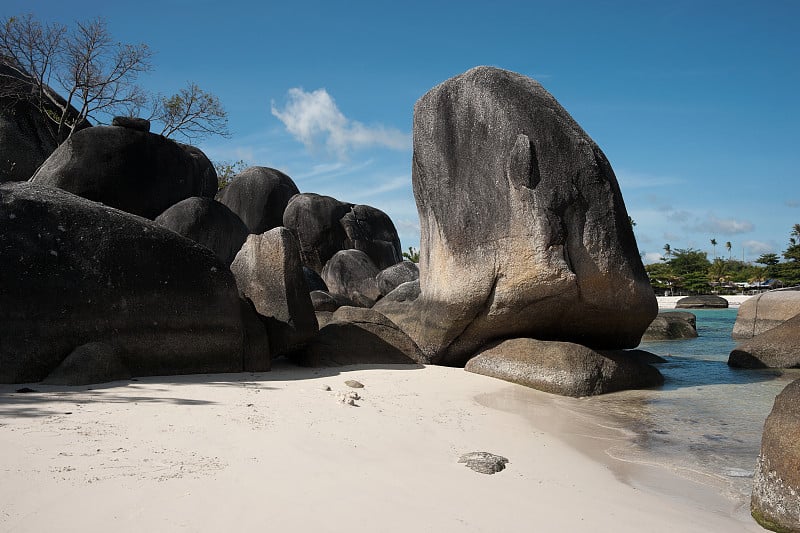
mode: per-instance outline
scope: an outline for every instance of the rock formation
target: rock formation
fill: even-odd
[[[728,364],[733,367],[746,368],[800,368],[800,314],[781,324],[739,344],[730,354]]]
[[[133,375],[164,375],[189,373],[242,371],[243,365],[243,332],[239,297],[233,276],[211,251],[152,222],[79,197],[62,190],[25,182],[0,184],[0,379],[0,383],[33,382],[46,378],[76,347],[100,341],[118,349],[124,366]]]
[[[695,296],[690,296],[679,299],[676,303],[676,309],[721,309],[728,308],[729,305],[727,299],[714,295],[699,295]]]
[[[384,269],[377,275],[376,280],[381,295],[385,296],[402,284],[408,282],[419,280],[419,269],[416,263],[406,260]]]
[[[289,201],[299,190],[291,178],[278,170],[266,167],[255,166],[246,169],[232,179],[230,183],[217,193],[216,200],[225,205],[238,215],[248,228],[250,233],[259,234],[283,225],[284,212]]]
[[[244,243],[249,233],[247,228],[237,215],[225,206],[213,199],[201,197],[192,197],[177,203],[166,210],[155,219],[156,223],[198,243],[212,250],[225,265],[229,266]]]
[[[751,515],[765,528],[775,531],[800,532],[800,380],[794,380],[777,397],[773,408],[765,424],[760,453],[756,465],[751,503]]]
[[[733,339],[749,339],[777,326],[800,313],[800,290],[794,289],[786,289],[766,292],[752,297],[744,301],[739,308],[732,334]]]
[[[623,351],[596,351],[578,344],[521,338],[503,341],[481,351],[466,364],[466,370],[526,386],[546,392],[575,397],[590,396],[628,389],[653,387],[663,384],[663,377],[658,370],[642,361],[634,354],[628,354]]]
[[[330,293],[344,296],[360,307],[372,307],[381,296],[376,280],[379,270],[366,253],[359,250],[350,249],[337,252],[326,264],[322,271],[322,278],[327,286]]]
[[[37,184],[58,188],[130,213],[153,219],[176,203],[194,196],[213,197],[217,189],[217,177],[213,166],[201,151],[193,147],[177,143],[161,136],[127,127],[109,126],[97,126],[77,132],[55,150],[33,176],[32,181]]]
[[[431,362],[462,365],[478,348],[495,339],[519,336],[570,341],[598,348],[633,348],[657,313],[656,301],[639,256],[633,233],[614,173],[602,151],[547,91],[535,81],[515,73],[488,67],[477,67],[434,88],[417,102],[414,113],[413,187],[421,222],[420,296],[413,303],[413,312],[387,312],[388,316],[413,338]]]
[[[660,312],[644,333],[642,337],[642,341],[650,341],[673,340],[696,338],[698,336],[696,328],[696,316],[688,312]]]

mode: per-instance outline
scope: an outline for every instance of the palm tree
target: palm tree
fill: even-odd
[[[672,253],[672,251],[671,247],[669,243],[666,243],[663,248],[665,252],[665,260],[669,260],[670,257]]]
[[[729,240],[725,244],[725,246],[729,254],[729,261],[731,260],[731,256],[732,244]]]
[[[714,259],[716,259],[716,248],[717,242],[715,238],[711,238],[710,242],[713,248]]]

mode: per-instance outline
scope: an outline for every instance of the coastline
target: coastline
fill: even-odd
[[[89,387],[50,387],[36,384],[37,393],[14,393],[22,385],[0,385],[0,467],[4,482],[0,487],[0,529],[7,531],[42,531],[58,522],[63,531],[103,531],[112,523],[117,531],[211,531],[234,528],[245,531],[275,527],[289,530],[440,531],[641,531],[643,523],[651,531],[762,531],[733,501],[724,498],[712,484],[688,480],[664,468],[614,459],[609,450],[626,442],[625,430],[570,408],[573,401],[454,368],[395,366],[307,369],[278,363],[270,373],[156,377]],[[461,453],[487,451],[509,458],[506,470],[490,476],[474,472],[457,462]],[[355,408],[339,402],[338,393],[356,391],[363,397]],[[365,388],[349,389],[344,380],[359,380]]]
[[[674,309],[678,300],[686,296],[657,296],[659,310]],[[727,300],[730,308],[737,308],[746,300],[752,297],[754,295],[726,295],[721,297]],[[691,309],[685,309],[691,312]]]

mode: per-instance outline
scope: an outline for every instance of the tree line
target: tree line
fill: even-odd
[[[716,238],[710,241],[715,254],[713,260],[708,259],[707,253],[693,248],[674,249],[667,243],[664,247],[664,255],[660,262],[645,266],[652,285],[657,294],[682,292],[700,294],[731,291],[730,284],[741,283],[764,284],[769,280],[774,280],[782,286],[800,285],[800,224],[794,224],[790,233],[788,246],[782,254],[784,261],[780,261],[778,254],[772,253],[763,254],[752,264],[731,258],[731,242],[725,242],[728,258],[716,256]]]

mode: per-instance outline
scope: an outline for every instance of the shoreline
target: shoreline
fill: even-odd
[[[674,309],[678,300],[686,296],[656,296],[659,310],[670,309]],[[745,301],[754,296],[752,295],[726,295],[721,297],[727,300],[730,308],[737,308]],[[693,309],[684,309],[690,313]]]
[[[666,469],[614,459],[609,450],[630,438],[606,420],[573,411],[568,405],[584,400],[566,399],[454,368],[395,366],[306,369],[278,363],[270,373],[155,377],[88,387],[29,385],[40,393],[15,394],[22,385],[0,385],[0,468],[5,482],[0,486],[0,530],[38,531],[59,523],[64,531],[104,531],[113,522],[117,531],[209,531],[234,528],[244,531],[275,527],[291,530],[350,531],[356,524],[361,530],[506,531],[640,531],[644,522],[650,531],[761,531],[755,522],[743,520],[734,502],[721,496],[713,486],[687,480]],[[461,453],[487,451],[509,458],[507,469],[494,475],[479,474],[458,463]],[[356,408],[342,404],[336,395],[354,390],[363,397]],[[362,381],[364,389],[348,389],[344,380]]]

